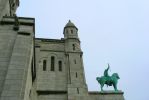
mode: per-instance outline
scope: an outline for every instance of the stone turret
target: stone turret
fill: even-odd
[[[78,35],[78,28],[73,24],[75,23],[72,23],[69,19],[69,22],[65,25],[64,29],[64,33],[65,45],[66,49],[65,47],[66,52],[81,52],[80,41]]]
[[[78,38],[78,29],[69,19],[69,22],[65,25],[64,30],[64,37],[65,39],[72,38]]]
[[[68,70],[68,100],[70,100],[76,98],[76,100],[78,96],[82,96],[87,95],[87,91],[88,91],[85,78],[84,71],[83,60],[82,55],[83,53],[81,49],[80,42],[78,35],[78,29],[69,19],[69,21],[64,28],[64,32],[65,46],[65,50],[67,62],[66,63]]]

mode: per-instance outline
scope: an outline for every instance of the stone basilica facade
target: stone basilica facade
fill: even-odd
[[[19,5],[19,0],[0,0],[0,100],[124,100],[123,92],[119,92],[115,93],[110,91],[104,92],[105,93],[95,91],[89,92],[87,86],[84,73],[83,58],[82,60],[83,53],[80,46],[80,40],[78,36],[78,28],[70,21],[65,25],[63,33],[65,38],[57,39],[53,39],[35,38],[35,19],[26,17],[17,17],[15,14],[16,10]]]

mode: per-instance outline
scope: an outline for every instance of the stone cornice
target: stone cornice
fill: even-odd
[[[101,92],[95,91],[90,91],[87,93],[94,95],[99,95],[97,94],[104,95],[109,95],[112,94],[110,95],[115,94],[124,94],[124,92],[120,91],[105,91]]]
[[[64,43],[64,40],[60,39],[51,39],[39,38],[35,38],[35,42],[36,40],[40,40],[42,42],[51,42],[60,43]]]
[[[35,18],[19,17],[18,16],[19,24],[22,25],[34,26],[35,22]],[[14,17],[10,17],[7,16],[3,17],[3,18],[1,22],[2,25],[14,25],[15,21]]]

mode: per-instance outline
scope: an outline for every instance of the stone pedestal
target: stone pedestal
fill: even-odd
[[[89,92],[89,94],[90,100],[124,100],[124,95],[123,97],[124,92],[120,91],[114,92],[116,91],[104,91],[102,92]]]

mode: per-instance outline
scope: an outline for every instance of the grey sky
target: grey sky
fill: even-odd
[[[149,0],[20,0],[21,2],[20,6],[17,12],[19,16],[30,17],[36,17],[36,37],[53,38],[59,38],[63,37],[63,28],[70,18],[78,28],[79,30],[79,36],[81,41],[82,49],[84,52],[84,64],[87,84],[90,91],[99,91],[99,86],[96,81],[95,78],[102,75],[104,70],[107,66],[107,63],[110,63],[111,68],[110,75],[114,72],[118,72],[121,78],[119,81],[118,88],[124,91],[126,100],[148,100],[149,96],[149,78],[147,77],[149,73]]]

